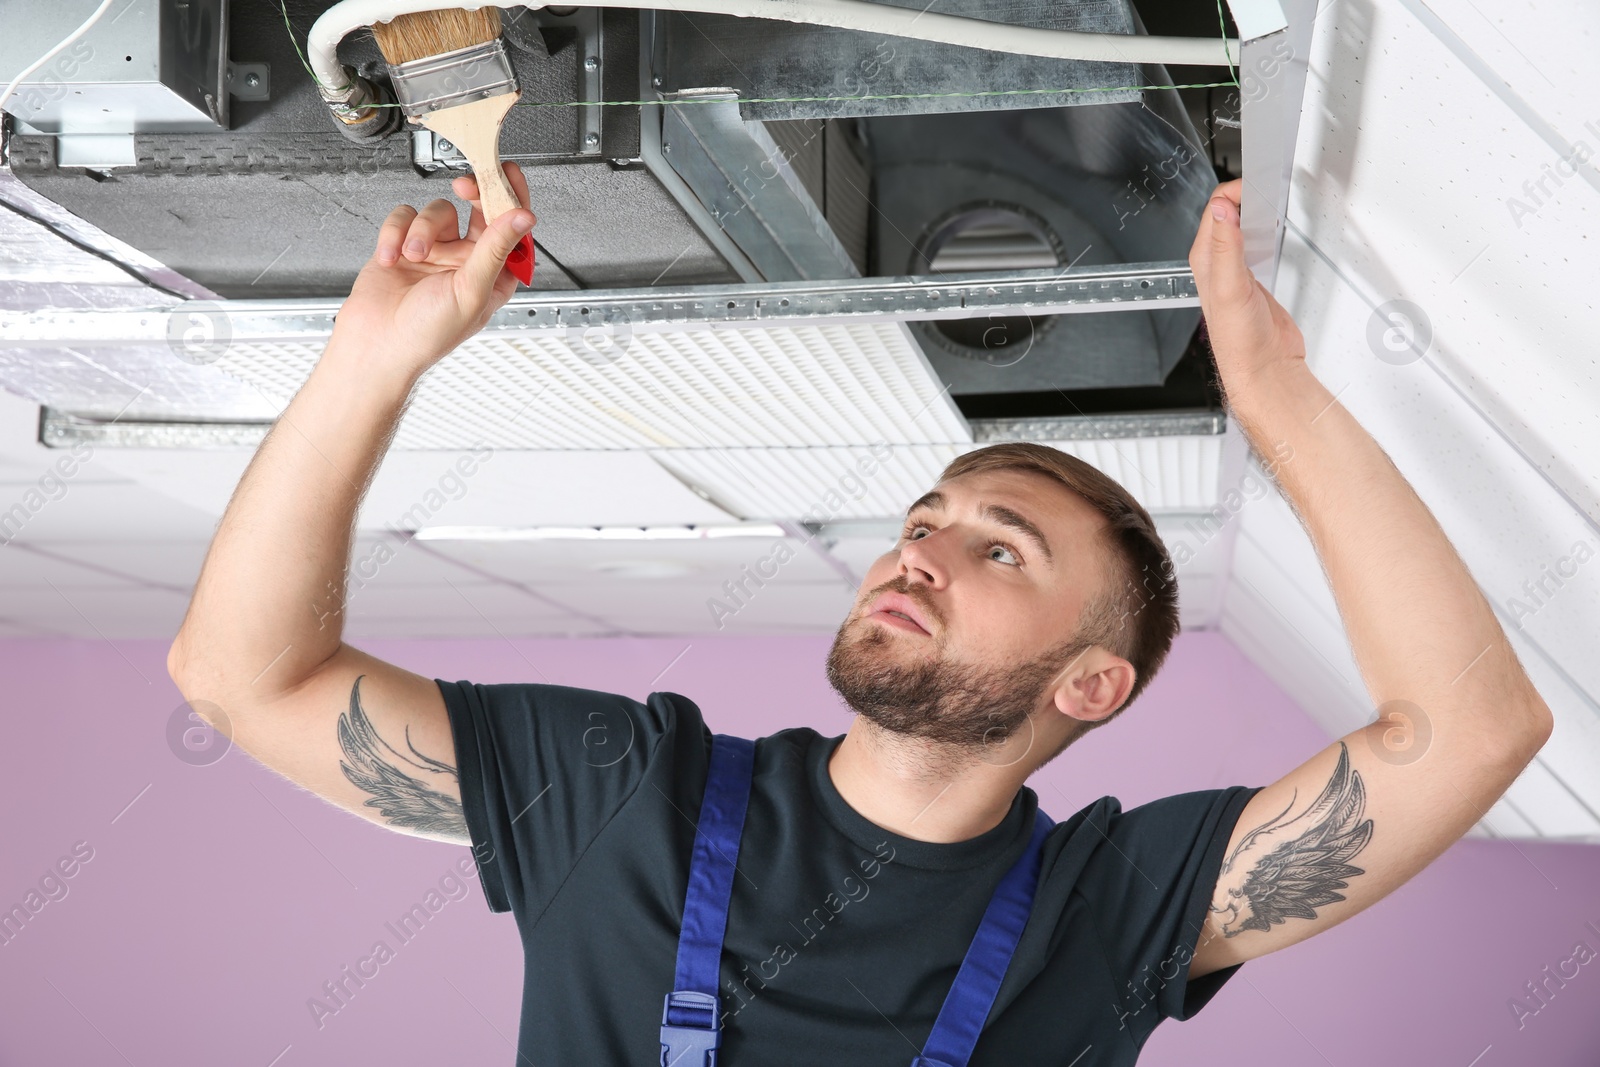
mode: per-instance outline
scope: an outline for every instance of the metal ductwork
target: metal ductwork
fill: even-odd
[[[1197,97],[1149,87],[1172,84],[1161,66],[1039,58],[820,26],[667,10],[511,7],[503,10],[507,42],[525,95],[506,122],[502,155],[525,166],[538,219],[534,297],[594,293],[649,317],[650,294],[693,300],[697,287],[908,278],[924,282],[891,332],[849,326],[848,344],[884,346],[910,397],[945,391],[916,440],[945,440],[965,420],[1172,408],[1220,410],[1193,339],[1199,310],[1182,279],[1112,297],[1047,293],[1042,283],[1130,265],[1180,265],[1215,173],[1190,117]],[[290,0],[286,20],[275,5],[119,0],[120,7],[21,89],[11,104],[0,198],[29,217],[151,280],[146,302],[184,330],[175,296],[282,302],[317,317],[347,292],[390,208],[443,196],[465,161],[430,131],[406,128],[364,144],[337,130],[295,47],[327,3]],[[71,418],[189,421],[260,420],[316,346],[258,350],[236,337],[217,358],[171,360],[175,347],[115,336],[62,338],[92,360],[37,359],[42,340],[0,352],[0,383]],[[941,12],[1015,25],[1133,35],[1144,27],[1128,0],[1047,5],[1031,0],[945,0]],[[0,43],[0,81],[73,28],[71,17],[41,6]],[[960,286],[994,272],[1042,286],[995,313],[947,303]],[[845,344],[826,330],[770,332],[752,321],[746,350],[780,360],[796,344]],[[387,76],[370,34],[354,33],[341,43],[338,59],[378,86]],[[103,367],[114,362],[150,389],[120,413]],[[570,328],[618,327],[576,299],[560,313]],[[1111,314],[1056,313],[1105,299],[1134,301]],[[628,433],[599,433],[600,447],[627,447]],[[458,419],[472,420],[470,392],[457,394]],[[261,336],[299,339],[296,325]],[[659,324],[627,320],[634,335]]]

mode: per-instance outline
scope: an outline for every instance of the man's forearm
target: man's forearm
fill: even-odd
[[[1373,438],[1300,361],[1276,364],[1230,398],[1231,410],[1259,454],[1291,456],[1276,465],[1275,477],[1309,532],[1336,597],[1357,663],[1375,704],[1403,698],[1421,707],[1437,727],[1445,717],[1481,734],[1487,744],[1517,733],[1538,738],[1548,728],[1549,712],[1523,670],[1491,608],[1438,523]]]
[[[415,379],[405,373],[383,369],[381,355],[361,352],[335,335],[318,364],[258,449],[232,497],[214,537],[173,651],[172,662],[188,675],[198,674],[210,690],[249,689],[251,696],[262,700],[299,682],[338,650],[341,638],[346,570],[357,508],[395,430]]]

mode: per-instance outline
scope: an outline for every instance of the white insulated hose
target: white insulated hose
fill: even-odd
[[[1240,52],[1238,39],[1108,34],[1024,27],[854,0],[685,0],[671,4],[671,10],[768,19],[833,27],[1002,52],[1069,60],[1188,65],[1238,65]],[[437,10],[442,6],[471,10],[497,5],[487,2],[442,3],[438,0],[344,0],[318,17],[308,37],[308,60],[324,92],[349,84],[353,75],[337,61],[336,50],[341,40],[353,30],[392,20],[397,15]],[[656,9],[661,0],[562,0],[564,5]]]

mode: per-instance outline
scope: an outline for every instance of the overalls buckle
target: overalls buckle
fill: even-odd
[[[720,1013],[717,995],[689,990],[678,990],[665,995],[660,1038],[662,1047],[661,1067],[714,1067],[721,1036]]]

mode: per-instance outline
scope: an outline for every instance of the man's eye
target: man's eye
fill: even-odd
[[[1011,557],[1011,564],[1020,564],[1021,561],[1016,556],[1013,550],[1007,544],[997,542],[991,544],[990,548],[991,556],[996,549],[1004,552]],[[1008,562],[1005,560],[998,560],[998,562]]]

